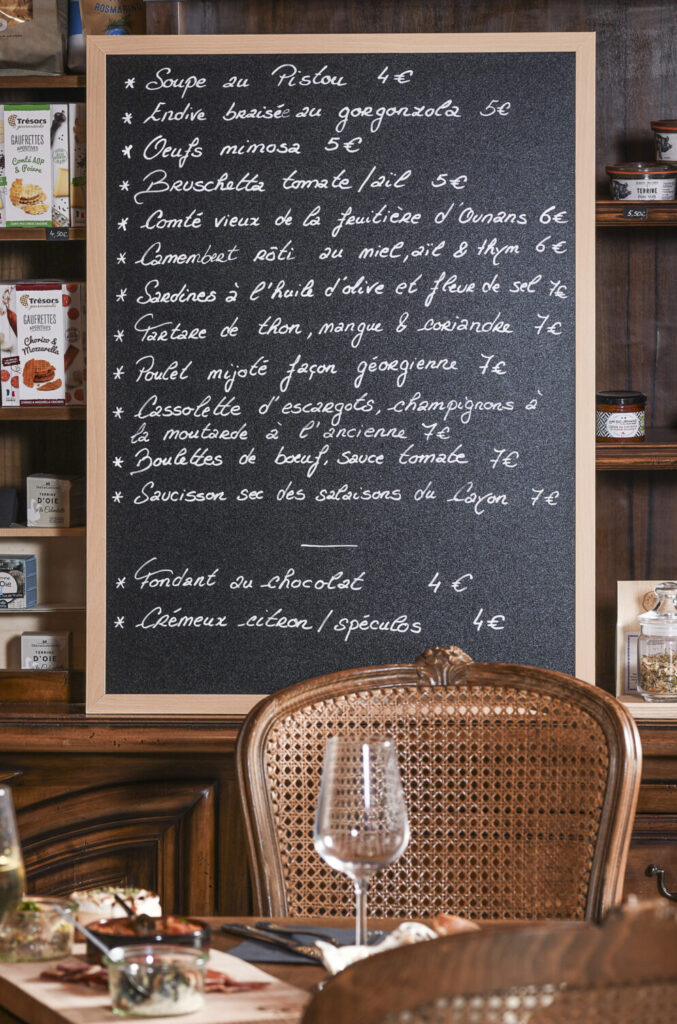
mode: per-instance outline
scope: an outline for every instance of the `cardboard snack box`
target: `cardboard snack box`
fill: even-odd
[[[21,634],[21,669],[53,671],[58,670],[69,670],[69,647],[70,633],[65,631],[48,633],[32,631],[26,631]]]
[[[69,153],[70,175],[70,222],[72,227],[83,227],[86,223],[86,108],[85,103],[70,103],[69,108]]]
[[[0,553],[0,610],[34,607],[37,603],[37,564],[35,555],[11,554],[5,555]]]
[[[66,388],[65,399],[67,405],[85,405],[86,398],[86,291],[84,282],[70,282],[63,285],[62,298],[64,309],[65,339],[66,344],[65,355]]]
[[[4,140],[4,105],[0,103],[0,228],[6,227],[6,204],[7,200],[6,179],[5,149]]]
[[[64,103],[51,104],[50,142],[52,166],[52,225],[59,227],[70,227],[70,190],[68,104]]]
[[[4,123],[7,200],[6,226],[10,228],[23,227],[52,227],[52,168],[50,138],[51,111],[48,103],[36,104],[4,104]]]
[[[0,283],[0,399],[3,407],[19,407],[19,359],[16,310],[16,294],[14,282]]]
[[[65,344],[64,311],[61,282],[30,282],[16,284],[16,304],[20,366],[19,385],[19,405],[65,405]]]
[[[26,477],[26,491],[27,523],[29,527],[73,527],[84,524],[85,506],[84,478],[75,476],[36,473]]]

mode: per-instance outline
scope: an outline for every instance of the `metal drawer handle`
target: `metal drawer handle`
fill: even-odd
[[[677,902],[677,892],[672,892],[667,889],[665,885],[665,870],[654,864],[651,864],[646,868],[645,875],[649,877],[655,876],[657,880],[658,893],[668,899]]]

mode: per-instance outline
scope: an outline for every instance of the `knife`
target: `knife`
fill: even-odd
[[[225,933],[246,939],[250,939],[275,946],[322,964],[322,955],[319,949],[313,945],[304,945],[291,938],[258,929],[254,926],[238,923],[226,923],[221,926],[221,930]]]

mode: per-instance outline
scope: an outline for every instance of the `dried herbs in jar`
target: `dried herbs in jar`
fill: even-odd
[[[656,604],[653,609],[639,616],[641,631],[638,641],[638,690],[646,701],[677,701],[677,582],[662,582],[655,587]]]

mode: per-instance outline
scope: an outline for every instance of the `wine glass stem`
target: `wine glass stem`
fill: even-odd
[[[356,934],[355,943],[359,946],[367,944],[367,897],[368,881],[365,879],[357,879],[355,883],[356,909]]]

